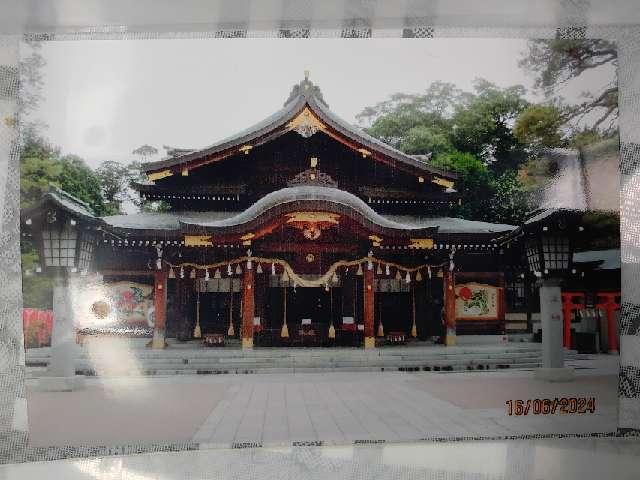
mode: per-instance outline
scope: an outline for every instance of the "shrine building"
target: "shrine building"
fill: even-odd
[[[80,331],[100,334],[112,327],[125,334],[148,336],[153,348],[162,348],[174,342],[205,338],[209,342],[241,345],[243,349],[265,346],[321,346],[348,345],[374,348],[389,344],[426,340],[453,346],[466,335],[503,335],[526,330],[532,315],[529,303],[531,288],[524,255],[512,256],[498,241],[517,227],[451,217],[450,209],[460,201],[454,173],[431,166],[428,156],[409,156],[342,120],[331,111],[320,90],[306,77],[293,88],[280,110],[254,126],[204,149],[167,148],[167,158],[142,165],[147,179],[134,185],[143,200],[163,202],[164,211],[97,217],[87,205],[58,189],[52,189],[35,210],[24,216],[32,227],[38,226],[46,239],[71,242],[82,251],[71,271],[87,279],[98,273],[104,286],[119,286],[130,293],[97,297],[76,322]],[[45,246],[43,264],[48,267],[68,265],[63,254],[52,256]],[[72,224],[82,226],[77,237],[69,233]],[[48,231],[47,224],[58,224],[60,229]]]

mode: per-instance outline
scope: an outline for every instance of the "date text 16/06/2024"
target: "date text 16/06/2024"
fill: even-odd
[[[548,399],[509,400],[505,402],[507,409],[507,415],[511,416],[514,415],[519,416],[532,414],[536,415],[559,414],[574,414],[595,413],[596,407],[595,397],[559,397],[561,398]]]

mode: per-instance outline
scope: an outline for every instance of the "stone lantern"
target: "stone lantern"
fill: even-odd
[[[572,262],[575,236],[583,229],[580,225],[583,213],[575,210],[549,209],[541,212],[528,219],[523,225],[507,236],[507,241],[516,240],[523,243],[529,271],[537,278],[540,294],[540,311],[542,330],[543,367],[535,371],[536,377],[551,381],[567,381],[574,377],[574,369],[564,366],[563,323],[561,285],[564,279],[574,273]]]
[[[53,391],[63,391],[77,389],[81,384],[81,378],[75,377],[75,344],[74,313],[70,299],[69,280],[74,276],[84,276],[93,268],[97,234],[97,221],[89,206],[53,186],[50,191],[44,195],[39,205],[22,213],[22,226],[23,234],[32,239],[39,253],[40,263],[35,272],[51,276],[53,280],[53,313],[54,319],[51,340],[51,357],[47,376],[40,379],[39,387],[44,390]]]

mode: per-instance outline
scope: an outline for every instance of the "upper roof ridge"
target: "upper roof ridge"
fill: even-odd
[[[283,106],[285,107],[292,103],[297,101],[302,97],[306,101],[312,98],[321,103],[328,108],[329,106],[324,99],[320,87],[316,85],[308,79],[309,74],[308,70],[305,70],[305,78],[301,81],[293,86],[289,96]]]

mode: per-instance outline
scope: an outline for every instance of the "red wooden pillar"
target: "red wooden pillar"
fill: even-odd
[[[596,308],[604,310],[606,314],[607,326],[608,353],[613,354],[618,353],[618,344],[615,311],[619,309],[620,305],[615,301],[615,297],[620,294],[616,293],[599,293],[600,300],[596,306]]]
[[[152,348],[157,349],[162,349],[166,347],[165,336],[167,293],[167,270],[159,270],[154,272],[154,314],[155,318],[154,325],[153,338],[151,344]]]
[[[374,273],[373,269],[365,268],[364,273],[364,322],[364,345],[365,349],[375,348],[374,317]]]
[[[608,345],[608,353],[617,353],[618,351],[617,331],[616,326],[615,311],[615,307],[610,302],[606,309],[607,321]]]
[[[241,330],[242,334],[242,349],[249,349],[253,348],[253,323],[255,307],[254,294],[254,289],[255,285],[254,278],[254,269],[244,269],[242,285],[242,326]]]
[[[571,347],[571,316],[573,305],[572,298],[572,294],[568,293],[562,293],[562,300],[563,322],[563,346],[568,349],[572,348]]]
[[[586,307],[586,303],[585,294],[581,292],[562,292],[563,327],[563,346],[568,349],[572,348],[571,333],[571,317],[572,311],[584,310]]]
[[[445,346],[451,346],[456,345],[456,324],[455,301],[456,297],[455,290],[454,274],[451,270],[444,272],[444,303],[445,327],[446,331],[445,336]]]

